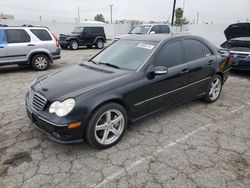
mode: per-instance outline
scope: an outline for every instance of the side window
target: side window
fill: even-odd
[[[85,28],[84,29],[84,33],[89,34],[91,34],[93,32],[92,29],[93,28],[87,27]]]
[[[0,44],[6,44],[6,39],[5,30],[4,29],[0,29]]]
[[[160,26],[158,25],[154,25],[156,26],[153,26],[150,32],[154,31],[156,33],[160,33]]]
[[[8,43],[23,43],[30,42],[30,37],[26,31],[21,29],[7,29],[6,31],[7,39]]]
[[[31,29],[30,31],[38,38],[42,41],[51,41],[52,39],[48,32],[46,31],[48,30],[42,29]]]
[[[165,25],[161,25],[160,28],[160,33],[170,33],[170,31],[169,26]]]
[[[212,51],[211,51],[206,45],[202,44],[204,53],[204,56],[207,57],[213,55]]]
[[[199,59],[204,57],[203,53],[203,49],[202,45],[199,41],[190,39],[186,39],[188,40],[184,40],[184,45],[186,52],[186,62],[192,61],[198,59]]]
[[[173,42],[172,42],[163,46],[158,55],[156,61],[155,65],[158,66],[164,66],[168,68],[182,64],[183,64],[184,60],[184,56],[182,42],[180,41],[175,41]]]

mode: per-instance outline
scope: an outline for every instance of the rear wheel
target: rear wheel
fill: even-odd
[[[34,69],[38,71],[43,71],[48,69],[51,63],[51,62],[47,55],[43,54],[38,54],[34,56],[33,56],[31,60],[31,65],[33,68]]]
[[[128,121],[128,118],[126,110],[120,105],[115,103],[109,103],[99,108],[92,116],[86,129],[85,135],[85,139],[90,145],[99,149],[105,149],[111,147],[119,142],[123,136],[126,130]]]
[[[71,42],[70,40],[70,48],[73,50],[77,50],[79,47],[79,45],[77,41],[76,40],[72,40]]]
[[[100,49],[104,48],[104,43],[102,39],[98,39],[96,42],[95,47],[96,45],[96,48]]]
[[[211,82],[210,80],[209,84],[205,97],[203,99],[205,102],[212,103],[216,101],[219,97],[221,93],[222,87],[222,80],[221,76],[217,75],[216,74],[213,78],[212,76]]]

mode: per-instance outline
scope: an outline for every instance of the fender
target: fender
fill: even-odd
[[[53,59],[50,53],[49,52],[49,51],[42,49],[35,49],[35,50],[30,52],[28,55],[28,63],[29,65],[31,63],[31,59],[34,55],[39,54],[44,54],[48,56],[51,62],[52,63],[53,63]]]
[[[105,37],[96,37],[94,41],[94,45],[96,43],[98,39],[104,40],[103,41],[105,44],[106,40],[103,38]]]

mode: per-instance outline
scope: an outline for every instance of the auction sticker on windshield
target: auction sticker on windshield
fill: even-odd
[[[151,50],[154,48],[154,45],[142,43],[141,43],[137,45],[137,47]]]

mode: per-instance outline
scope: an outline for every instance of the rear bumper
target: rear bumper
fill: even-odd
[[[250,68],[250,60],[244,61],[245,60],[241,60],[235,61],[235,59],[232,65],[232,69],[235,70],[248,70],[249,72]]]
[[[61,50],[62,49],[58,48],[57,49],[55,52],[51,53],[52,57],[52,60],[56,60],[61,58]]]

